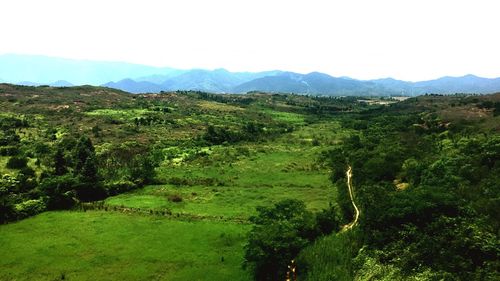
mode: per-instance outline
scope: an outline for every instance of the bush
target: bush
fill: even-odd
[[[5,223],[9,221],[15,220],[16,216],[16,212],[15,211],[14,206],[11,200],[8,196],[1,196],[0,194],[0,224]]]
[[[37,186],[36,175],[35,171],[32,168],[28,167],[25,167],[21,168],[17,177],[18,182],[19,180],[18,190],[21,192],[25,192],[33,189]]]
[[[0,156],[14,156],[18,154],[19,153],[19,149],[17,147],[13,146],[6,146],[4,147],[0,147]]]
[[[73,191],[76,185],[76,179],[69,175],[65,175],[61,176],[53,177],[46,178],[41,182],[39,188],[42,193],[46,196],[47,208],[51,210],[58,209],[68,209],[72,207],[75,203],[75,192]]]
[[[323,235],[329,234],[333,232],[337,232],[340,228],[340,217],[339,219],[337,208],[330,203],[329,209],[325,209],[320,212],[316,215],[316,223],[319,230]]]
[[[6,165],[7,168],[12,169],[21,169],[26,167],[28,162],[28,159],[25,157],[12,156],[8,161]]]
[[[242,136],[236,132],[230,130],[223,127],[219,127],[209,126],[203,137],[204,140],[210,144],[217,145],[225,143],[234,143],[239,141],[242,140]]]
[[[175,195],[169,195],[168,198],[169,201],[177,203],[182,202],[183,200],[181,196],[177,194],[173,194]]]
[[[95,183],[82,181],[81,177],[77,179],[77,183],[75,187],[76,194],[78,199],[85,202],[100,200],[101,200],[107,197],[106,191],[103,186],[99,182]]]
[[[46,210],[46,206],[45,202],[41,199],[36,199],[34,200],[30,200],[14,205],[14,208],[17,214],[18,218],[23,218],[35,215],[40,213]]]
[[[105,186],[106,192],[107,190],[108,195],[112,196],[115,195],[130,191],[137,188],[137,184],[127,180],[120,180],[120,181],[109,183]]]
[[[10,130],[6,131],[0,131],[0,146],[15,145],[16,145],[20,142],[20,138],[13,130]]]

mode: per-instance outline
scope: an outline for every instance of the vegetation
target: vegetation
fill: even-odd
[[[497,213],[500,191],[498,187],[499,178],[500,140],[498,133],[498,120],[491,111],[483,112],[477,108],[483,108],[481,100],[499,99],[500,95],[473,97],[456,96],[452,97],[429,96],[421,97],[385,108],[366,111],[344,121],[343,127],[359,130],[326,156],[334,168],[332,179],[340,184],[346,180],[341,172],[348,162],[353,168],[356,199],[362,210],[361,222],[353,244],[358,251],[339,252],[325,263],[323,249],[335,246],[344,238],[340,234],[322,241],[303,252],[302,259],[304,267],[313,266],[312,270],[304,272],[304,280],[325,280],[341,267],[351,269],[342,280],[366,280],[387,278],[401,280],[497,280],[499,276],[499,262],[500,253],[498,241],[499,226]],[[339,192],[338,202],[346,220],[353,215],[348,194]],[[346,257],[354,261],[348,266],[342,264]],[[460,104],[460,108],[450,108],[450,104]],[[319,269],[332,268],[331,272]],[[454,111],[463,112],[459,116]]]
[[[218,95],[192,91],[141,95],[133,95],[115,90],[89,86],[65,88],[14,86],[0,83],[0,224],[0,280],[55,280],[59,279],[98,280],[283,280],[289,263],[296,258],[300,280],[495,280],[499,278],[499,167],[500,143],[497,108],[500,95],[478,96],[422,96],[387,105],[357,101],[356,97],[332,98],[256,93],[244,95]],[[359,224],[351,230],[342,230],[353,218],[352,204],[347,190],[345,174],[349,165],[353,172],[354,199],[361,210]]]
[[[329,234],[334,230],[338,231],[338,225],[334,212],[324,212],[317,218],[308,210],[303,202],[295,199],[283,200],[272,207],[262,207],[258,208],[258,215],[250,218],[254,226],[249,235],[249,241],[246,247],[245,259],[246,265],[253,266],[254,275],[257,280],[280,280],[286,273],[287,266],[297,255],[303,248],[320,235]]]

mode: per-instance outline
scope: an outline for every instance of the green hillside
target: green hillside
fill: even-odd
[[[65,88],[0,85],[0,223],[0,280],[284,280],[290,259],[297,259],[298,280],[494,280],[499,277],[498,224],[500,131],[500,95],[476,96],[423,96],[400,102],[352,97],[328,98],[254,92],[246,95],[219,95],[193,91],[135,95],[107,88],[87,86]],[[342,230],[353,218],[352,204],[347,191],[345,173],[349,165],[353,171],[354,202],[362,209],[359,221],[351,230]]]

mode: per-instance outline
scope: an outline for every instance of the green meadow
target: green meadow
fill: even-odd
[[[250,276],[241,266],[242,255],[248,226],[239,224],[198,221],[189,222],[172,220],[159,217],[96,211],[80,212],[61,211],[44,213],[32,218],[2,226],[0,233],[0,247],[2,251],[0,255],[0,280],[249,280]]]

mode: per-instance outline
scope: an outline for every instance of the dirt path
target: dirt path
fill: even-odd
[[[355,203],[353,194],[352,179],[352,167],[348,165],[348,170],[346,171],[347,183],[351,202],[355,210],[355,215],[354,220],[350,223],[344,226],[342,230],[344,231],[353,228],[358,222],[360,211],[356,204]]]

